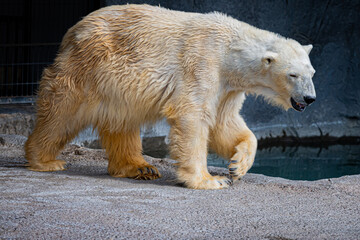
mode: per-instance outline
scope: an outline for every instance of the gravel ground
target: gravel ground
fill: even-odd
[[[360,175],[348,176],[311,182],[305,181],[294,181],[255,174],[249,174],[228,189],[207,191],[187,189],[177,184],[175,180],[173,161],[169,159],[158,159],[147,157],[149,161],[159,168],[163,175],[161,179],[150,181],[111,178],[106,172],[106,157],[103,151],[83,148],[73,145],[67,147],[59,158],[68,161],[67,171],[46,173],[28,171],[22,166],[25,162],[22,146],[26,138],[14,135],[0,135],[0,239],[221,239],[360,239]],[[226,169],[209,167],[212,174],[226,174]]]

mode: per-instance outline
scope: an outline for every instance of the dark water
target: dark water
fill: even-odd
[[[298,147],[276,147],[258,150],[254,164],[249,172],[263,174],[269,176],[280,177],[295,180],[314,180],[341,177],[341,176],[348,175],[360,174],[360,146],[356,145],[335,145],[324,148]],[[219,157],[215,154],[209,154],[208,159],[208,164],[214,166],[227,167],[227,161]]]

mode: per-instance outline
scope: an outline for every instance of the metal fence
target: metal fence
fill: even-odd
[[[105,1],[100,0],[14,0],[0,0],[0,104],[33,102],[38,88],[38,83],[44,68],[53,62],[61,40],[68,28],[72,26],[84,16],[93,11],[105,5]]]
[[[16,102],[17,103],[33,102],[41,75],[44,68],[50,64],[54,57],[60,43],[49,43],[47,44],[4,44],[0,45],[0,104]]]

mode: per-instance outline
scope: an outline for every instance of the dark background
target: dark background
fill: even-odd
[[[146,3],[176,10],[199,12],[219,11],[260,28],[278,33],[286,37],[292,38],[303,44],[313,44],[314,48],[310,55],[314,67],[317,71],[313,79],[317,93],[317,101],[302,114],[291,110],[287,112],[269,105],[260,98],[249,97],[246,101],[242,113],[251,128],[259,138],[264,137],[289,136],[301,137],[308,136],[360,136],[360,1],[327,1],[299,0],[295,1],[277,0],[268,1],[258,0],[249,1],[229,0],[185,0],[139,1],[101,0],[97,1],[83,0],[74,1],[18,0],[1,1],[0,16],[0,97],[9,97],[33,95],[37,85],[42,68],[53,61],[58,45],[67,29],[77,22],[81,17],[102,6],[117,4],[136,3]]]
[[[0,2],[0,97],[12,97],[31,96],[35,94],[40,76],[44,67],[52,63],[63,36],[67,30],[84,16],[101,7],[101,1],[87,0],[2,0]]]

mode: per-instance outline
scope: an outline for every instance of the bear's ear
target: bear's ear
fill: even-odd
[[[263,57],[262,56],[262,61],[265,66],[269,66],[275,61],[278,56],[278,54],[274,52],[266,51]]]
[[[308,45],[304,45],[303,47],[307,53],[309,55],[313,47],[314,46],[310,44]]]

